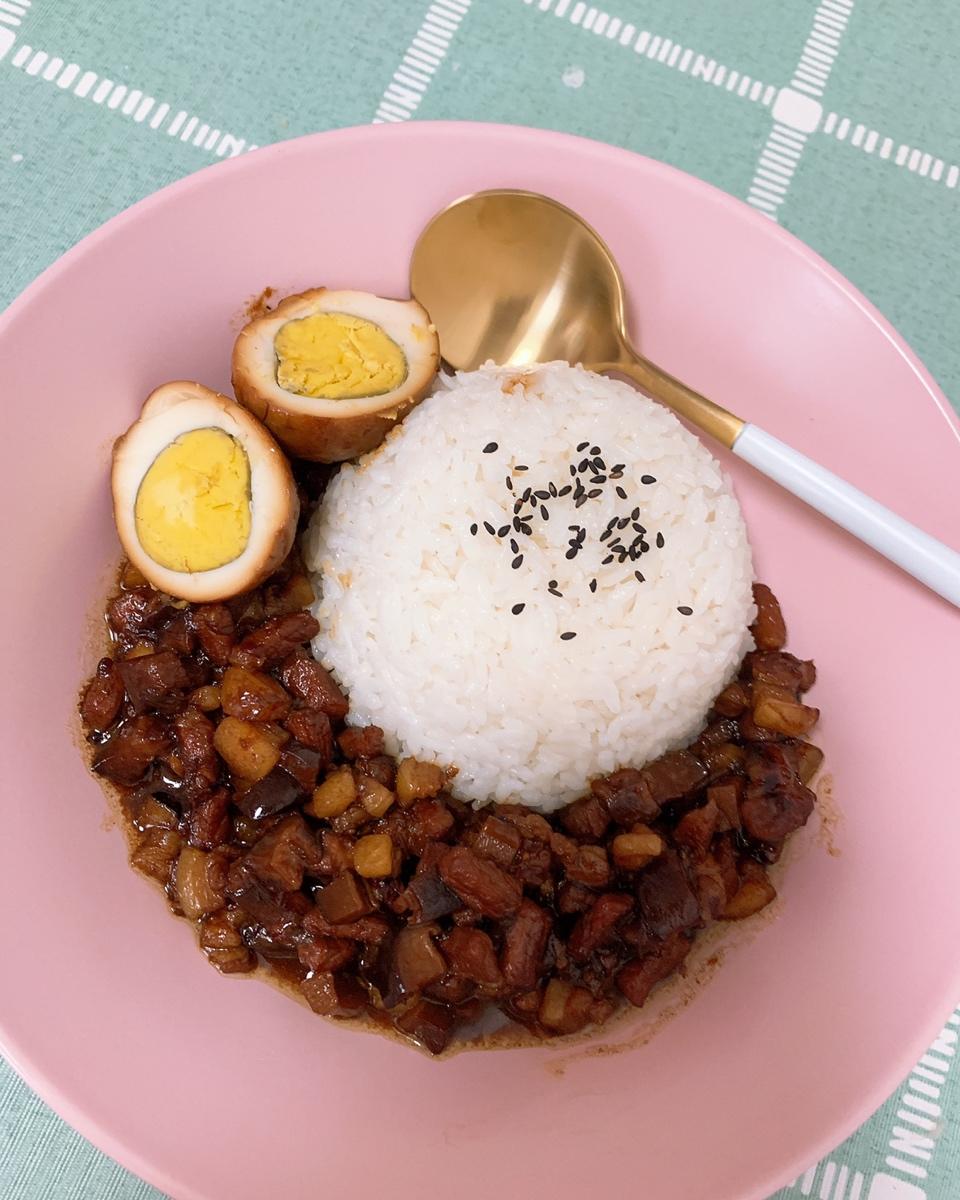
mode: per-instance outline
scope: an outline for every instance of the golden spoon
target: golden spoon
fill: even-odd
[[[785,444],[689,388],[633,349],[626,334],[624,285],[615,261],[600,236],[575,213],[547,196],[505,188],[477,193],[459,200],[435,216],[418,239],[411,262],[411,289],[438,329],[442,357],[457,370],[473,370],[487,362],[517,366],[561,360],[581,364],[595,371],[617,371],[633,379],[644,393],[664,404],[955,604],[960,606],[960,555]]]

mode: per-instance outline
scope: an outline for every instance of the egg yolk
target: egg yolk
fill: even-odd
[[[142,479],[135,502],[136,533],[145,552],[162,567],[181,572],[201,572],[215,569],[239,557],[248,543],[251,525],[250,467],[246,453],[237,440],[219,428],[201,428],[180,435],[159,453]]]
[[[397,388],[407,376],[407,363],[403,350],[378,325],[359,317],[334,312],[317,314],[285,323],[277,333],[274,343],[277,359],[277,383],[287,391],[314,398],[339,399],[381,395]]]

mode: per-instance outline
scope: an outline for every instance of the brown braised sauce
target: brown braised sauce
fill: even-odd
[[[263,587],[223,604],[189,605],[156,593],[127,566],[106,611],[113,644],[83,692],[80,707],[94,771],[117,788],[132,836],[132,865],[163,884],[174,912],[194,922],[204,955],[223,973],[247,973],[263,965],[326,1016],[369,1016],[436,1054],[492,1005],[537,1036],[554,1037],[605,1023],[625,1001],[640,1007],[656,984],[681,967],[699,930],[714,921],[747,918],[776,896],[766,868],[812,812],[815,796],[808,786],[823,756],[806,738],[820,714],[801,699],[814,682],[814,665],[786,653],[784,619],[770,589],[757,584],[756,649],[720,697],[698,741],[639,770],[625,769],[593,781],[581,799],[547,818],[522,807],[498,805],[475,811],[449,795],[449,777],[435,765],[387,757],[380,729],[347,726],[348,698],[307,650],[318,625],[307,610],[313,593],[295,553]]]

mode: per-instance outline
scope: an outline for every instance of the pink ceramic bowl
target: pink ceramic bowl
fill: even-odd
[[[135,207],[78,246],[28,290],[0,322],[0,389],[5,409],[1,482],[8,581],[2,595],[4,776],[0,876],[0,1035],[5,1053],[49,1102],[95,1143],[170,1194],[198,1200],[297,1200],[318,1195],[476,1200],[498,1194],[548,1200],[624,1191],[663,1200],[748,1200],[768,1195],[848,1133],[893,1089],[960,993],[956,864],[960,811],[944,756],[955,743],[960,632],[957,612],[747,469],[731,464],[756,548],[758,570],[784,600],[794,649],[818,660],[822,735],[839,823],[834,857],[809,827],[790,860],[779,915],[737,946],[684,1009],[635,1050],[604,1057],[551,1049],[466,1054],[439,1064],[393,1043],[327,1024],[266,986],[218,977],[152,889],[128,869],[122,836],[104,829],[105,799],[83,768],[71,731],[74,697],[89,660],[90,614],[117,556],[105,478],[110,444],[154,385],[186,376],[226,390],[230,349],[245,300],[268,284],[284,291],[322,284],[405,294],[409,249],[432,212],[464,192],[508,184],[549,193],[582,213],[608,241],[623,266],[642,347],[671,371],[809,453],[947,542],[960,543],[960,443],[957,424],[917,359],[864,299],[805,247],[739,203],[676,171],[625,152],[563,136],[499,127],[417,124],[321,134],[210,168]]]

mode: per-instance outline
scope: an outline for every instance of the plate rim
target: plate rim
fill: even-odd
[[[320,153],[333,142],[378,141],[386,137],[448,138],[452,136],[545,145],[602,160],[638,160],[647,169],[670,177],[675,185],[729,212],[734,220],[747,223],[756,233],[777,243],[815,270],[861,312],[902,359],[942,417],[960,452],[960,418],[924,363],[887,318],[846,277],[798,237],[735,196],[672,165],[628,149],[585,136],[521,125],[474,121],[417,121],[401,124],[357,125],[312,133],[270,144],[232,159],[215,162],[174,181],[123,209],[66,250],[23,289],[0,315],[0,347],[17,322],[68,272],[117,233],[157,207],[177,202],[182,194],[206,186],[210,179],[267,169],[268,164],[295,153]],[[211,1200],[210,1194],[199,1190],[118,1137],[71,1099],[67,1089],[51,1077],[6,1027],[0,1010],[0,1051],[20,1077],[59,1117],[94,1146],[129,1171],[178,1200]],[[941,1004],[939,997],[917,1018],[917,1032],[879,1073],[879,1080],[843,1120],[776,1171],[772,1171],[742,1200],[763,1200],[840,1145],[886,1102],[939,1031],[960,994],[960,959],[956,960],[951,996]]]
[[[114,233],[155,207],[175,200],[180,193],[204,185],[214,172],[240,174],[265,158],[278,159],[307,144],[356,139],[438,134],[458,130],[471,137],[514,138],[540,143],[549,141],[586,153],[640,160],[652,169],[668,175],[688,191],[704,193],[712,202],[730,210],[738,219],[745,220],[815,268],[869,319],[907,364],[953,432],[960,446],[960,417],[921,358],[894,325],[851,281],[802,239],[734,195],[671,164],[614,144],[582,135],[531,126],[467,120],[416,120],[406,123],[353,125],[301,135],[262,146],[230,159],[212,163],[165,185],[128,206],[88,233],[46,267],[0,313],[0,338],[6,335],[7,327],[67,270]]]

